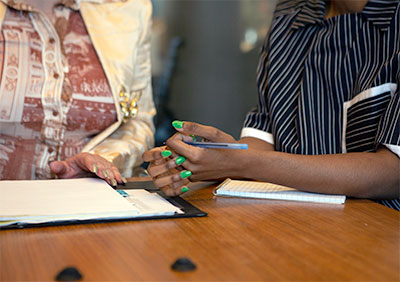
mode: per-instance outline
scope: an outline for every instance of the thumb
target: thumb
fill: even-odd
[[[174,121],[172,124],[176,130],[182,133],[189,135],[194,135],[202,137],[212,142],[237,142],[234,138],[228,134],[214,127],[202,125],[197,123],[184,121],[185,122],[178,121]]]
[[[65,163],[60,161],[54,161],[50,163],[49,164],[49,165],[51,172],[59,176],[60,175],[65,174],[67,171],[67,167]]]

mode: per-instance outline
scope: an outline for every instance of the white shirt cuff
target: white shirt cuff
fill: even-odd
[[[388,144],[382,144],[385,146],[392,152],[398,156],[400,159],[400,146]]]
[[[246,127],[242,129],[240,138],[249,137],[251,137],[263,140],[264,141],[273,145],[274,143],[272,134],[264,131],[253,128]]]

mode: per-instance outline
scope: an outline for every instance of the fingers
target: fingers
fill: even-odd
[[[126,184],[127,182],[127,181],[120,173],[118,169],[119,168],[116,168],[113,164],[112,167],[112,173],[114,176],[117,183],[114,182],[116,185],[114,185],[115,187],[118,184]]]
[[[164,193],[165,195],[170,196],[177,196],[190,190],[187,185],[190,181],[186,179],[183,179],[183,180],[167,186],[163,187],[161,187],[161,189]]]
[[[147,151],[143,153],[142,158],[144,162],[154,162],[158,164],[164,163],[164,160],[168,158],[173,158],[177,156],[178,155],[174,152],[170,150],[165,146],[161,146],[163,147],[152,148],[154,149]]]
[[[177,155],[184,156],[189,159],[196,158],[199,153],[204,149],[188,145],[177,138],[175,139],[171,138],[167,140],[167,144],[169,148],[170,147],[172,151],[174,151]]]
[[[188,178],[192,173],[189,171],[181,171],[184,169],[180,166],[186,161],[186,158],[182,156],[178,156],[169,150],[167,150],[169,153],[163,155],[169,155],[161,159],[160,158],[150,162],[150,164],[147,169],[148,173],[153,179],[155,186],[160,188],[167,196],[177,196],[189,190],[185,185],[189,182]],[[158,158],[161,153],[166,151],[166,150],[162,151],[158,150],[152,157]]]
[[[212,142],[236,142],[236,141],[233,137],[226,133],[214,127],[202,125],[197,123],[185,121],[185,122],[178,121],[174,121],[172,124],[175,128],[178,131],[184,133],[188,135],[195,135],[200,136]]]
[[[72,169],[78,170],[82,170],[81,175],[85,172],[90,172],[103,179],[107,181],[111,185],[115,187],[119,183],[121,184],[126,183],[126,179],[122,177],[118,169],[109,161],[102,157],[98,155],[87,153],[80,153],[66,161]]]
[[[50,163],[49,162],[50,171],[58,176],[60,176],[66,173],[67,171],[67,167],[65,163],[66,162],[58,161],[54,161]]]
[[[100,156],[95,155],[94,154],[92,158],[88,160],[87,166],[88,168],[92,168],[93,170],[92,172],[96,174],[99,178],[101,178],[105,180],[111,185],[115,187],[119,184],[123,184],[126,183],[126,179],[123,178],[120,173],[118,169],[110,162]]]
[[[154,162],[151,163],[147,169],[148,172],[150,176],[154,178],[166,173],[171,170],[175,168],[177,168],[181,165],[186,161],[186,158],[182,156],[178,156],[178,157],[172,159],[166,160],[158,160]]]
[[[165,186],[172,185],[190,177],[191,176],[191,172],[187,170],[183,170],[174,174],[170,174],[156,178],[153,179],[153,182],[155,186],[161,188]]]
[[[181,133],[177,133],[175,134],[166,141],[171,140],[175,140],[190,141],[194,141],[194,135],[190,134],[192,135],[186,135]]]
[[[142,156],[143,161],[148,162],[154,161],[159,159],[163,159],[162,153],[165,149],[165,145],[164,147],[158,147],[148,151],[144,152]]]
[[[155,186],[160,188],[167,196],[176,196],[188,191],[186,184],[190,182],[188,179],[191,175],[191,172],[182,168],[182,165],[186,164],[186,158],[182,156],[178,156],[174,158],[169,158],[159,159],[151,162],[147,170],[149,174],[153,179],[153,182]]]

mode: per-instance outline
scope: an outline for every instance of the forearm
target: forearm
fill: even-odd
[[[344,194],[350,196],[362,198],[372,198],[376,199],[383,198],[389,199],[399,197],[400,177],[400,159],[386,148],[382,148],[377,153],[355,153],[328,155],[299,155],[269,151],[249,150],[247,155],[240,156],[242,160],[238,163],[241,177],[266,181],[288,186],[306,191],[333,194]]]
[[[271,144],[260,139],[255,138],[251,137],[244,137],[239,140],[239,143],[248,144],[249,148],[252,149],[267,151],[272,151],[274,150],[274,146]]]

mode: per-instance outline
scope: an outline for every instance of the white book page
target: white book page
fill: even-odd
[[[95,178],[80,178],[78,179],[39,180],[17,181],[0,181],[0,220],[20,218],[25,216],[32,217],[60,216],[93,214],[116,213],[139,213],[138,209],[127,201],[116,191],[103,180]]]

